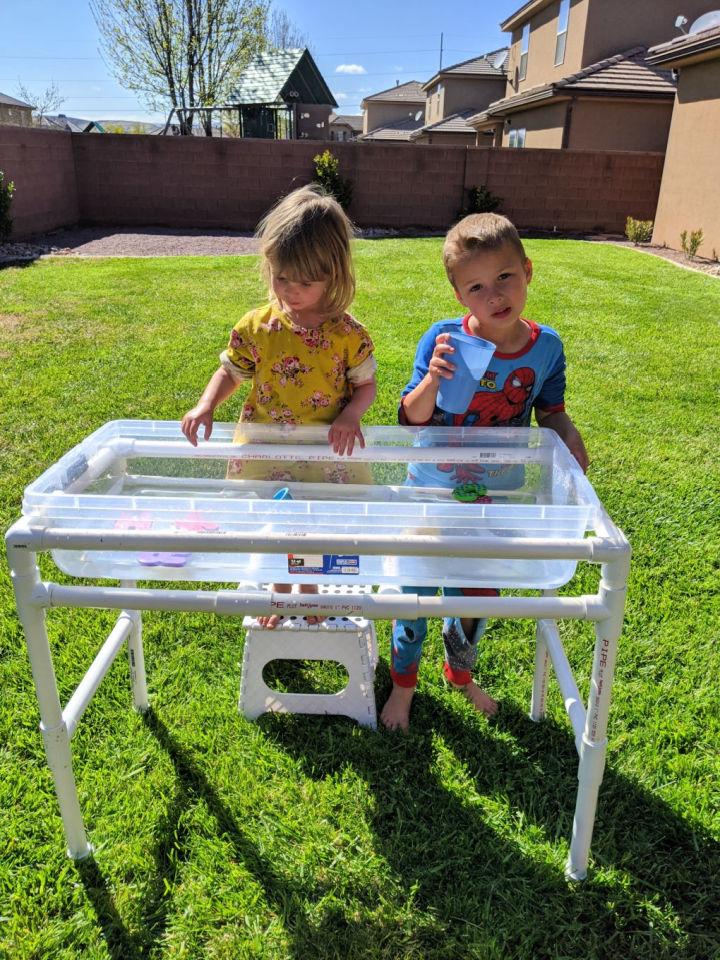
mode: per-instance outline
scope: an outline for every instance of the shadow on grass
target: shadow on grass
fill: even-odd
[[[40,253],[26,256],[10,256],[0,259],[0,271],[11,267],[20,268],[29,267],[37,260],[40,258]]]
[[[106,880],[94,857],[90,856],[76,863],[78,874],[89,900],[93,907],[107,947],[109,955],[113,960],[141,960],[146,956],[139,938],[132,936],[127,930],[117,910]]]
[[[340,718],[313,718],[266,715],[259,723],[269,741],[299,762],[305,776],[320,781],[352,768],[374,796],[372,827],[376,851],[393,873],[385,907],[378,910],[377,893],[351,881],[352,910],[334,906],[309,924],[306,905],[336,891],[337,876],[283,876],[243,829],[205,771],[156,714],[147,713],[145,723],[175,766],[178,790],[156,832],[155,866],[144,901],[141,933],[133,936],[125,929],[98,866],[90,860],[79,873],[94,907],[113,960],[147,958],[163,939],[173,901],[166,889],[177,877],[178,857],[192,845],[184,839],[186,807],[202,800],[243,865],[261,885],[269,907],[282,919],[292,958],[418,956],[429,960],[472,956],[526,958],[581,956],[585,958],[709,958],[715,956],[720,940],[715,900],[720,869],[720,844],[693,831],[663,802],[609,768],[602,786],[589,880],[579,886],[566,883],[561,872],[522,848],[507,827],[509,807],[519,822],[518,834],[544,845],[544,857],[567,847],[574,809],[577,758],[570,730],[548,721],[538,725],[512,705],[504,704],[492,727],[434,696],[420,693],[414,708],[412,733],[406,737],[365,731]],[[445,761],[473,783],[472,799],[463,794],[461,777],[448,789],[437,773],[441,750]],[[377,684],[389,688],[386,675]]]
[[[362,777],[376,798],[373,826],[378,850],[414,897],[413,904],[446,920],[448,940],[436,956],[466,956],[470,945],[486,956],[541,958],[555,956],[678,958],[720,957],[720,924],[716,907],[720,862],[720,843],[688,826],[666,803],[608,767],[601,789],[589,877],[583,884],[567,884],[561,873],[539,862],[510,836],[498,817],[499,830],[493,824],[493,807],[513,810],[523,836],[567,850],[575,807],[577,756],[570,728],[547,721],[537,725],[514,706],[505,704],[491,727],[431,695],[418,694],[410,736],[358,732],[323,720],[288,723],[286,717],[268,716],[259,721],[274,744],[300,762],[305,775],[317,779],[335,776],[348,765]],[[486,807],[441,783],[437,771],[440,739],[453,767],[460,765],[473,784],[473,795],[489,800]],[[433,944],[421,944],[421,956],[435,956]],[[348,942],[346,955],[359,956]]]

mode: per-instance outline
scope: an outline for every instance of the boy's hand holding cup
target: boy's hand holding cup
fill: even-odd
[[[495,351],[495,344],[480,337],[461,331],[457,331],[452,334],[440,334],[436,339],[436,344],[429,366],[430,375],[439,386],[437,404],[441,409],[454,414],[464,414]]]

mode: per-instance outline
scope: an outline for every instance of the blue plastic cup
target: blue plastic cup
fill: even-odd
[[[485,372],[496,349],[495,344],[482,338],[460,331],[452,333],[450,343],[455,349],[454,354],[446,354],[447,359],[457,367],[451,379],[442,378],[436,404],[444,411],[456,414],[465,413],[478,387],[480,379]]]

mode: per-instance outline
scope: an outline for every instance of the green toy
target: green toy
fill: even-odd
[[[455,499],[463,503],[474,503],[479,502],[487,495],[487,487],[482,484],[472,482],[468,482],[460,485],[453,490],[452,494]]]

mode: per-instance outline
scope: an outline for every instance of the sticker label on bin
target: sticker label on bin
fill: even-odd
[[[288,554],[288,574],[297,574],[330,575],[359,575],[359,555],[330,555]]]

